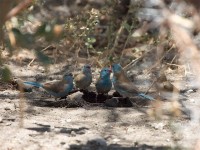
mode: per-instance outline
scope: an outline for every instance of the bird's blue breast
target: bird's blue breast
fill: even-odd
[[[106,78],[99,80],[99,81],[96,85],[97,91],[100,92],[108,92],[111,88],[112,87],[112,83],[110,79],[111,78],[105,79]]]

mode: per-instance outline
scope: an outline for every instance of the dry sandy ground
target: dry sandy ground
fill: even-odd
[[[120,149],[147,149],[145,148],[154,149],[163,149],[174,146],[173,136],[175,141],[179,141],[183,138],[176,135],[171,131],[169,120],[167,119],[155,121],[150,120],[147,115],[142,111],[147,108],[110,108],[86,105],[82,108],[66,108],[46,107],[42,105],[48,102],[54,103],[53,99],[49,100],[33,99],[26,99],[25,110],[23,120],[23,127],[19,129],[20,120],[18,91],[8,91],[1,92],[5,95],[1,99],[0,112],[1,116],[0,125],[0,145],[1,149],[79,149]],[[173,124],[185,124],[189,120],[180,118],[170,122]],[[29,101],[33,101],[30,106]]]
[[[172,120],[167,117],[161,120],[151,120],[146,114],[147,107],[116,108],[106,107],[102,105],[90,105],[88,103],[81,107],[72,108],[60,107],[55,107],[57,102],[45,95],[42,96],[41,91],[37,90],[31,93],[25,93],[24,100],[23,127],[19,127],[21,119],[20,118],[20,96],[18,91],[7,88],[6,90],[1,90],[0,97],[0,149],[5,150],[18,150],[22,149],[35,150],[53,150],[57,149],[84,150],[108,149],[115,150],[154,149],[168,149],[173,148],[176,146],[184,146],[188,148],[188,143],[192,144],[196,141],[185,143],[184,140],[188,136],[193,135],[189,130],[187,135],[180,134],[177,129],[185,126],[191,121],[183,117],[179,117]],[[28,69],[23,72],[21,68],[21,73],[18,72],[18,76],[20,76],[33,74],[39,70],[32,72]],[[194,132],[198,131],[200,127],[197,127]],[[18,71],[13,69],[14,74]]]
[[[107,146],[111,149],[132,149],[135,147],[148,147],[152,149],[160,147],[160,149],[170,146],[173,146],[173,142],[171,139],[172,134],[171,133],[167,121],[150,121],[146,115],[142,112],[133,108],[107,108],[103,107],[87,106],[84,108],[55,108],[51,107],[29,106],[26,103],[27,110],[24,114],[23,127],[19,128],[20,119],[19,108],[19,99],[12,99],[6,98],[1,100],[1,114],[0,133],[1,131],[0,140],[0,145],[1,149],[94,149],[99,148],[104,150]]]

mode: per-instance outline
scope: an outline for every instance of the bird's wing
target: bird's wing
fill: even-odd
[[[92,76],[88,74],[86,75],[82,73],[77,76],[75,78],[76,87],[81,89],[85,89],[86,88],[91,84],[92,80]]]
[[[64,82],[60,81],[56,81],[54,82],[48,82],[43,85],[43,88],[48,91],[51,91],[57,93],[64,92],[65,91],[65,87],[66,87]]]
[[[131,83],[133,82],[119,82],[121,83],[118,82],[117,84],[118,88],[127,92],[134,94],[135,92],[135,94],[138,93],[138,89]]]
[[[82,74],[78,74],[75,78],[75,81],[77,84],[84,81],[86,76],[85,75],[81,73]]]
[[[123,71],[122,71],[119,76],[120,77],[118,77],[120,81],[128,82],[132,82],[131,81],[128,77],[126,73]]]

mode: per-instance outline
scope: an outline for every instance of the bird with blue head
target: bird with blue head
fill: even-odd
[[[119,64],[113,64],[112,67],[113,73],[113,77],[112,81],[115,89],[120,95],[126,98],[129,97],[139,96],[145,98],[149,100],[154,100],[154,98],[148,95],[143,94],[145,93],[140,93],[139,91],[133,84],[124,71],[121,65]]]
[[[70,92],[72,91],[73,87],[73,77],[72,73],[67,73],[64,75],[62,80],[49,82],[42,84],[37,82],[33,82],[25,81],[24,84],[26,84],[34,86],[39,88],[43,88],[48,93],[53,96],[57,99],[57,98],[61,98],[66,97],[69,93]]]
[[[82,72],[75,77],[75,80],[76,88],[79,88],[81,90],[87,90],[87,89],[90,85],[92,82],[92,77],[91,66],[88,64],[87,64],[83,66]]]
[[[103,68],[100,73],[100,76],[95,85],[96,86],[96,90],[98,94],[106,94],[110,91],[112,87],[112,83],[110,77],[111,72],[112,72],[110,68]]]

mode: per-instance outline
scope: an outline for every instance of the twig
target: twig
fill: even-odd
[[[139,60],[144,57],[143,56],[139,57],[134,60],[132,60],[129,64],[122,68],[125,69],[131,65],[133,65],[135,62],[135,65],[138,61]]]
[[[33,58],[27,66],[30,67],[30,66],[34,61],[36,58]]]
[[[152,66],[154,67],[152,67],[145,73],[149,74],[147,73],[151,72],[151,70],[155,68],[159,63],[160,65],[160,63],[163,59],[165,57],[166,53]],[[171,48],[166,52],[168,53],[172,50],[173,46],[171,46]]]
[[[184,67],[184,65],[180,65],[168,63],[166,63],[167,65],[180,67]]]
[[[112,47],[107,53],[107,55],[114,55],[115,53],[115,51],[116,47],[120,44],[118,43],[121,35],[124,30],[124,29],[123,23],[124,24],[123,20],[120,26],[120,27],[116,33],[116,35],[113,46]],[[105,51],[104,53],[106,53]]]
[[[10,19],[11,17],[15,16],[19,13],[24,9],[31,5],[31,4],[33,0],[24,0],[24,1],[20,3],[9,12],[6,17],[6,20]]]
[[[172,64],[174,60],[177,56],[178,55],[175,55],[171,62],[171,64]]]
[[[144,94],[146,95],[153,86],[155,83],[157,79],[155,78],[150,86]]]
[[[42,52],[45,51],[52,46],[54,45],[50,45],[41,50]]]

